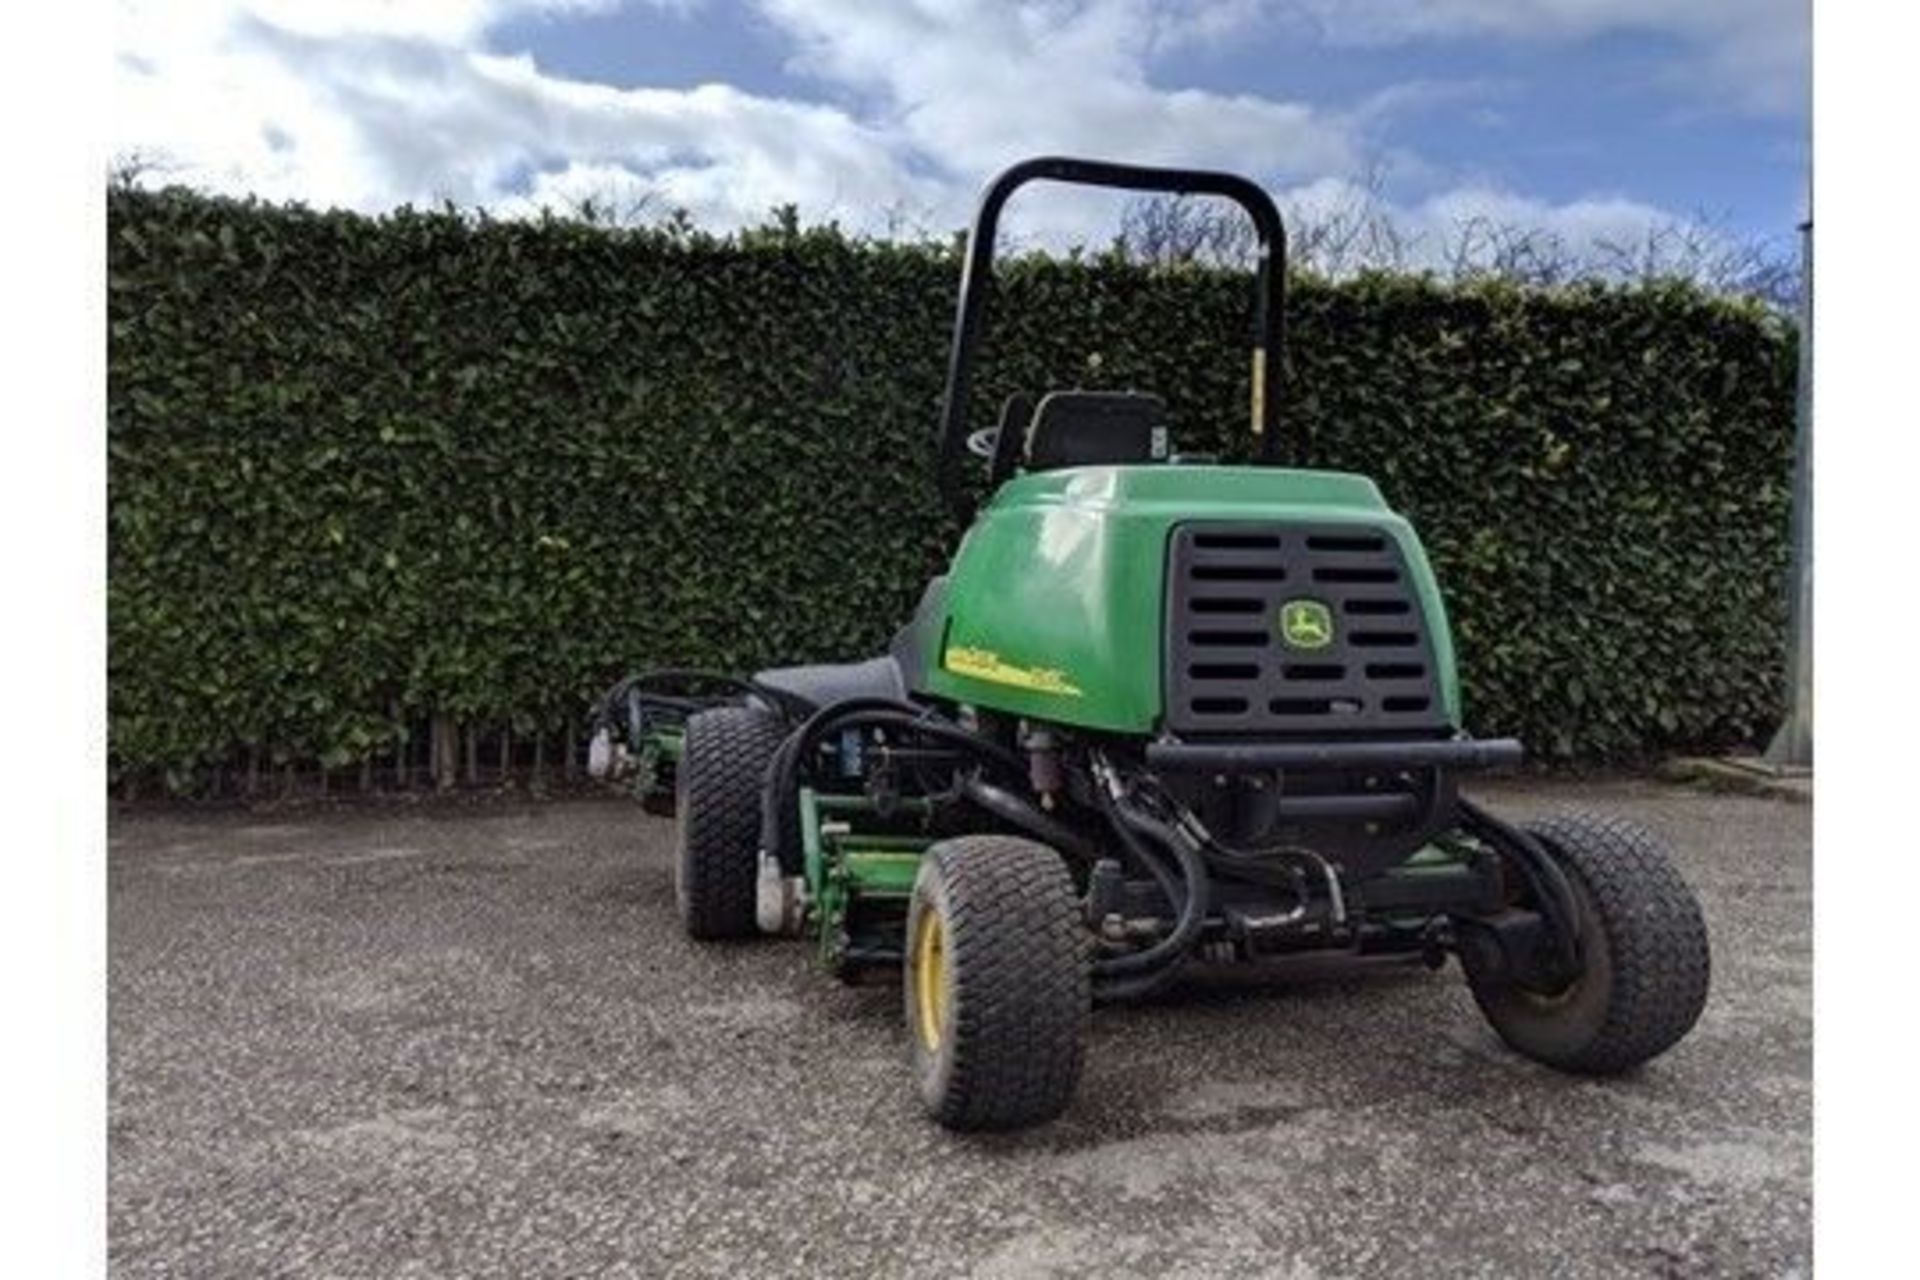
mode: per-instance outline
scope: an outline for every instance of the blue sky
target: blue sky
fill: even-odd
[[[1786,237],[1804,210],[1808,160],[1808,11],[1804,0],[712,0],[140,0],[122,0],[117,38],[115,146],[162,159],[164,176],[211,188],[369,209],[450,199],[511,215],[588,198],[660,211],[679,206],[718,228],[757,220],[776,202],[869,231],[958,227],[980,182],[998,166],[1031,152],[1057,151],[1245,170],[1305,214],[1371,186],[1390,213],[1418,234],[1476,215],[1547,227],[1575,242],[1701,217],[1737,235]],[[1016,210],[1016,225],[1042,241],[1103,240],[1114,228],[1112,206],[1055,195]]]

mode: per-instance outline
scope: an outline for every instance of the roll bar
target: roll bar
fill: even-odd
[[[1284,333],[1285,233],[1280,215],[1270,196],[1252,180],[1223,172],[1143,166],[1048,155],[1021,161],[997,175],[983,191],[969,236],[958,300],[939,429],[938,481],[947,504],[964,521],[972,512],[962,484],[971,384],[986,300],[992,285],[992,267],[1000,212],[1017,188],[1036,180],[1126,190],[1219,196],[1236,202],[1252,219],[1257,235],[1250,417],[1261,463],[1274,464],[1282,460],[1277,428]]]

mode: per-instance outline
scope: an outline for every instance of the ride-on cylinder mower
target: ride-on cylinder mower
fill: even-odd
[[[1279,465],[1285,231],[1270,197],[1240,176],[1045,157],[1013,166],[987,186],[968,241],[938,440],[939,488],[968,528],[946,574],[933,579],[885,654],[860,662],[768,669],[745,679],[671,671],[622,680],[602,704],[592,758],[607,773],[636,762],[680,822],[674,876],[679,914],[694,939],[805,936],[823,966],[844,977],[901,967],[911,1068],[926,1111],[951,1129],[1006,1129],[1044,1122],[1067,1108],[1080,1071],[1090,1006],[1157,992],[1192,963],[1249,963],[1307,952],[1459,958],[1474,997],[1498,1034],[1519,1053],[1570,1072],[1618,1073],[1669,1049],[1696,1023],[1709,989],[1708,940],[1698,903],[1653,835],[1617,820],[1577,814],[1516,826],[1462,795],[1463,775],[1520,761],[1520,743],[1467,737],[1443,600],[1417,535],[1365,477]],[[1258,463],[1226,466],[1177,454],[1161,399],[1139,391],[1060,389],[1008,398],[994,427],[970,430],[969,394],[1002,206],[1030,180],[1231,199],[1258,230],[1250,409]],[[984,469],[992,495],[976,513],[965,476],[970,459]]]

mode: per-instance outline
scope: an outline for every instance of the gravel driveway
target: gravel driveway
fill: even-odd
[[[1625,812],[1672,839],[1705,902],[1715,946],[1715,992],[1693,1037],[1633,1078],[1602,1082],[1562,1077],[1503,1051],[1450,968],[1322,969],[1193,982],[1153,1006],[1099,1011],[1077,1104],[1060,1123],[1021,1136],[963,1140],[921,1121],[908,1090],[897,986],[846,988],[811,970],[799,945],[695,946],[678,933],[668,884],[672,826],[622,802],[119,817],[110,856],[110,1255],[117,1276],[965,1275],[969,1276],[1790,1275],[1810,1272],[1811,977],[1810,810],[1802,805],[1638,783],[1511,785],[1484,794],[1521,815],[1570,803]]]

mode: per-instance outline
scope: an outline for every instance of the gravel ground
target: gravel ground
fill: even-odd
[[[973,1276],[1792,1275],[1810,1272],[1811,978],[1809,808],[1639,783],[1507,786],[1486,794],[1521,815],[1572,803],[1624,812],[1671,838],[1706,904],[1715,948],[1715,993],[1693,1037],[1634,1077],[1604,1082],[1562,1077],[1503,1051],[1451,967],[1295,972],[1191,983],[1156,1005],[1098,1012],[1078,1102],[1063,1121],[1021,1136],[959,1139],[921,1121],[908,1091],[897,985],[847,989],[811,970],[799,945],[695,946],[679,935],[670,903],[670,825],[613,800],[502,808],[131,816],[115,820],[110,855],[110,1262],[122,1276],[969,1275]]]

